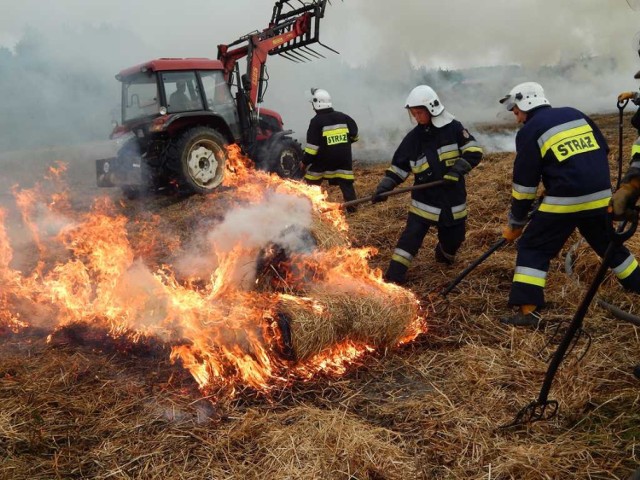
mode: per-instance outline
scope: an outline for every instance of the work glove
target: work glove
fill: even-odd
[[[615,220],[624,220],[622,219],[633,220],[635,217],[635,206],[637,201],[640,196],[640,178],[634,177],[630,181],[622,183],[620,187],[613,195],[610,201],[610,205],[613,211],[613,216]]]
[[[634,102],[635,103],[638,101],[639,97],[639,93],[637,92],[623,92],[618,95],[618,102],[622,102],[626,100],[630,100]]]
[[[505,240],[509,243],[515,242],[522,234],[524,226],[519,226],[507,225],[503,230],[502,235]]]
[[[519,238],[522,234],[525,225],[527,221],[525,219],[524,221],[516,219],[510,211],[508,218],[508,222],[507,226],[503,230],[502,235],[504,239],[506,239],[508,243],[512,243]]]
[[[471,164],[469,164],[465,159],[459,158],[449,169],[443,177],[446,182],[453,183],[457,183],[461,177],[467,174],[472,168]]]
[[[386,196],[380,196],[380,194],[392,191],[396,187],[396,183],[389,177],[385,176],[379,183],[372,198],[372,203],[376,203],[385,201],[389,198]]]

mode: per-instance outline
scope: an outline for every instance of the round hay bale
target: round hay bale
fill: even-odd
[[[408,334],[414,321],[418,316],[418,305],[412,294],[405,290],[398,288],[390,295],[388,291],[382,292],[343,292],[335,294],[323,293],[316,295],[312,298],[298,298],[282,295],[278,305],[278,312],[287,322],[289,338],[287,343],[291,350],[291,356],[297,360],[304,360],[342,342],[349,341],[366,344],[370,346],[386,348],[397,344]]]

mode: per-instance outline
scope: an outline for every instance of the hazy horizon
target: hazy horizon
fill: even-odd
[[[477,122],[503,121],[497,99],[519,81],[536,80],[542,82],[552,103],[571,105],[591,113],[615,111],[618,91],[639,88],[632,75],[640,68],[640,61],[634,47],[640,13],[631,9],[625,0],[568,0],[560,3],[549,0],[488,0],[484,2],[457,0],[441,3],[407,0],[393,3],[381,0],[333,0],[321,25],[321,41],[341,53],[337,55],[324,50],[327,57],[299,65],[274,56],[267,63],[270,80],[264,106],[279,111],[296,138],[303,139],[312,111],[308,103],[309,87],[324,87],[332,93],[335,108],[354,116],[362,131],[362,145],[379,149],[382,155],[390,154],[402,134],[412,127],[402,106],[410,88],[428,79],[438,91],[445,106],[470,128]],[[157,57],[215,57],[217,44],[231,42],[247,32],[266,28],[274,5],[273,0],[223,2],[195,0],[176,2],[141,0],[136,2],[112,1],[53,0],[45,4],[36,0],[4,1],[0,25],[0,85],[5,93],[5,111],[0,122],[0,151],[68,144],[108,138],[112,117],[118,117],[119,85],[113,75],[123,68]],[[440,74],[460,69],[468,71],[471,81]],[[484,69],[480,66],[512,65],[518,68]]]

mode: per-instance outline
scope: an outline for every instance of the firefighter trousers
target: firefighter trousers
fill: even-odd
[[[571,234],[577,229],[596,253],[602,258],[610,242],[607,226],[607,217],[605,213],[584,217],[538,212],[533,217],[525,229],[517,245],[517,254],[516,267],[509,297],[509,305],[534,305],[541,307],[545,305],[544,292],[550,260],[557,256]],[[623,288],[640,294],[640,272],[637,261],[624,245],[616,246],[609,266],[614,272]]]
[[[398,241],[388,268],[384,276],[385,280],[396,283],[404,283],[407,271],[420,248],[427,233],[432,225],[437,228],[438,243],[435,249],[435,257],[436,261],[447,264],[452,264],[456,253],[465,239],[466,227],[466,221],[461,221],[449,226],[426,221],[416,215],[409,213],[406,226]]]

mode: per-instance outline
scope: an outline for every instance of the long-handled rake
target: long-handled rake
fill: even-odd
[[[386,197],[400,194],[417,190],[427,189],[439,186],[444,184],[447,182],[444,180],[437,180],[437,181],[401,188],[386,192],[376,195],[372,195],[349,201],[341,203],[339,207],[344,208],[354,206],[364,203],[372,202],[374,198],[379,197],[383,198]]]

